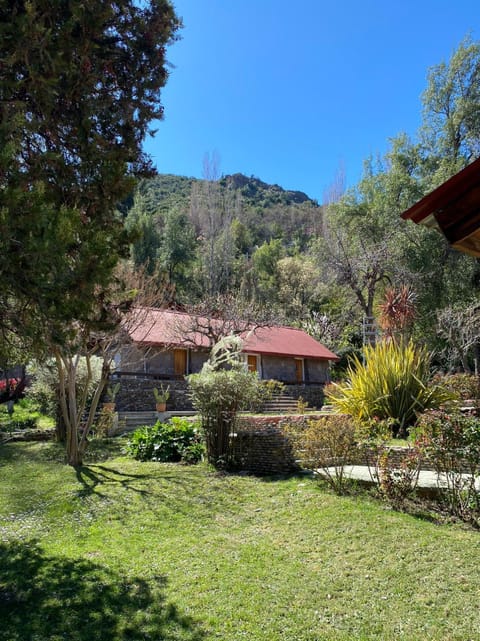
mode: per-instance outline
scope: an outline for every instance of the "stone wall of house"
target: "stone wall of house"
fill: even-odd
[[[329,382],[329,365],[328,361],[324,361],[313,359],[305,359],[304,361],[305,379],[308,383],[310,381],[316,383],[324,383]]]
[[[292,357],[275,356],[261,355],[261,374],[263,379],[273,379],[288,383],[295,383],[297,379],[296,368],[296,359]],[[304,370],[305,382],[320,383],[325,383],[329,381],[329,362],[315,359],[304,359]]]
[[[296,379],[296,373],[295,362],[293,358],[276,356],[270,356],[262,355],[261,360],[261,370],[262,378],[267,379],[273,379],[288,382],[294,382]]]
[[[202,368],[204,363],[208,360],[209,354],[207,351],[202,352],[190,350],[190,373],[195,373],[199,372]]]

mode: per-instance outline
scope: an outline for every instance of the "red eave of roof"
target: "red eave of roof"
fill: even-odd
[[[480,181],[480,158],[479,158],[460,171],[400,215],[405,220],[409,219],[418,224],[424,220],[431,214],[440,209],[444,208],[450,203],[456,200],[466,192],[477,186]]]
[[[133,323],[133,328],[129,330],[129,335],[132,341],[141,344],[183,347],[194,347],[198,349],[210,349],[210,340],[201,332],[191,331],[197,322],[203,324],[221,322],[214,319],[209,319],[200,317],[194,321],[194,317],[184,313],[150,308],[152,309],[138,309],[138,323]],[[337,356],[305,332],[296,328],[280,326],[258,328],[243,335],[244,345],[243,352],[282,356],[321,359],[326,360],[339,360]]]

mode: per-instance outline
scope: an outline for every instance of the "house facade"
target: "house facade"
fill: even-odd
[[[151,309],[140,311],[144,316],[129,333],[129,343],[120,349],[115,359],[116,368],[119,374],[146,374],[153,377],[176,380],[200,371],[209,356],[211,348],[216,341],[212,334],[224,335],[228,328],[223,327],[224,321],[202,318],[168,310]],[[324,384],[329,381],[329,363],[339,359],[336,355],[301,329],[282,326],[270,326],[247,329],[239,333],[243,343],[243,356],[248,370],[257,372],[261,379],[275,379],[288,384]]]
[[[128,332],[128,341],[118,352],[115,358],[115,376],[121,380],[123,389],[125,381],[141,380],[151,383],[151,387],[169,384],[173,393],[170,403],[177,409],[186,404],[185,394],[181,393],[186,387],[185,378],[188,374],[199,372],[208,359],[211,348],[219,336],[236,332],[242,337],[244,365],[251,371],[257,372],[259,377],[266,380],[273,379],[283,382],[293,396],[311,397],[316,388],[323,390],[323,386],[329,381],[329,370],[330,362],[338,360],[337,356],[302,330],[285,326],[251,327],[239,331],[239,322],[226,324],[224,320],[205,318],[168,310],[155,309],[139,310],[139,320]]]

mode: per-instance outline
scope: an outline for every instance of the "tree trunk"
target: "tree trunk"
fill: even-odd
[[[67,428],[60,403],[59,399],[56,406],[55,427],[55,435],[56,441],[61,443],[65,443],[67,438]]]
[[[80,450],[76,428],[70,425],[70,429],[67,429],[66,447],[67,463],[72,466],[76,468],[81,466],[83,461],[83,456]]]

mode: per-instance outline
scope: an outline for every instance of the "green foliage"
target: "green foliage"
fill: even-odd
[[[120,382],[118,382],[114,385],[108,386],[106,391],[106,395],[110,400],[113,404],[117,395],[121,388],[121,386]]]
[[[157,403],[166,403],[170,397],[170,386],[167,386],[165,389],[163,385],[161,385],[159,390],[158,388],[154,388],[153,391],[154,397]]]
[[[297,400],[297,412],[302,415],[305,414],[308,408],[308,403],[301,395]]]
[[[430,154],[440,160],[436,178],[437,184],[447,179],[453,173],[478,156],[480,136],[480,44],[467,37],[460,44],[447,63],[443,62],[431,68],[428,75],[428,85],[422,97],[424,112],[423,138]]]
[[[203,371],[197,374],[193,374],[188,377],[189,388],[194,408],[200,412],[202,419],[202,428],[205,433],[208,459],[209,463],[217,467],[227,467],[230,463],[230,440],[234,430],[236,416],[239,411],[250,407],[260,400],[260,384],[256,373],[243,369],[225,369],[214,371]]]
[[[172,417],[167,423],[158,422],[154,425],[141,427],[135,430],[129,438],[126,450],[129,455],[138,460],[144,461],[175,462],[196,463],[202,459],[204,447],[200,440],[196,426],[190,421],[177,417]]]
[[[33,377],[31,385],[27,388],[26,397],[34,402],[35,404],[42,413],[52,417],[56,417],[58,411],[59,393],[59,383],[58,372],[54,360],[46,360],[41,363],[33,363],[28,367]],[[87,394],[87,404],[91,401],[100,380],[102,372],[102,359],[93,356],[90,363],[91,373],[91,378],[88,370],[86,359],[82,357],[79,362],[76,381],[77,391],[77,395],[82,395],[85,391],[85,386],[88,385]]]
[[[107,305],[102,293],[112,279],[112,273],[119,259],[127,254],[130,240],[115,206],[131,192],[136,177],[150,173],[150,163],[141,146],[152,121],[163,117],[159,94],[167,79],[165,47],[174,40],[180,24],[168,0],[137,3],[132,0],[99,3],[94,0],[77,0],[67,3],[46,3],[40,0],[13,0],[0,6],[0,57],[3,61],[0,76],[0,270],[3,285],[0,303],[2,325],[39,350],[47,327],[55,344],[65,340],[66,322],[83,319],[103,320]]]
[[[319,471],[336,493],[343,494],[346,488],[347,480],[345,476],[345,466],[352,463],[356,449],[356,437],[355,426],[350,416],[343,415],[333,415],[315,420],[309,420],[306,426],[293,422],[286,425],[285,429],[293,448],[295,456],[300,461],[303,468],[313,470],[315,473]]]
[[[443,374],[439,374],[434,377],[434,382],[438,383],[448,391],[457,399],[464,401],[469,400],[480,401],[480,378],[476,375],[458,372],[459,373]]]
[[[417,415],[426,409],[438,407],[452,396],[439,385],[430,382],[430,356],[427,349],[415,347],[411,341],[407,343],[382,342],[374,346],[366,346],[364,353],[365,363],[355,356],[352,364],[348,369],[348,379],[346,383],[333,384],[326,392],[330,401],[340,412],[348,413],[358,422],[371,422],[376,419],[393,419],[395,423],[394,433],[405,434],[407,428],[415,422]]]
[[[192,263],[195,257],[196,247],[195,231],[185,212],[176,209],[172,209],[164,215],[164,224],[158,252],[158,262],[160,269],[164,270],[168,273],[169,281],[176,284],[179,287],[184,287],[186,271]]]
[[[378,462],[378,471],[379,489],[384,498],[397,508],[401,507],[407,498],[413,495],[417,486],[422,458],[420,451],[417,447],[409,447],[407,455],[402,457],[400,465],[397,464],[394,458],[394,451],[390,448],[386,447],[381,451]]]
[[[108,438],[111,434],[114,424],[115,410],[110,409],[106,407],[102,407],[99,412],[92,427],[93,434],[97,437],[104,438]]]
[[[187,379],[193,406],[200,412],[205,436],[208,462],[216,467],[228,467],[231,463],[231,442],[237,414],[241,410],[254,406],[262,400],[263,387],[256,373],[248,371],[239,358],[242,342],[238,337],[229,336],[220,340],[212,349],[210,359],[203,367],[200,373],[190,375]]]
[[[451,513],[469,521],[480,522],[480,496],[476,486],[476,482],[480,476],[480,419],[474,416],[464,415],[458,412],[432,411],[421,416],[415,429],[414,437],[417,445],[428,457],[433,464],[439,476],[439,489]]]
[[[0,429],[6,429],[9,431],[16,429],[50,429],[54,427],[54,422],[52,418],[39,411],[38,406],[32,401],[27,398],[23,398],[19,402],[15,404],[13,414],[9,414],[8,409],[5,404],[0,406]]]
[[[37,417],[30,417],[20,418],[15,416],[10,418],[11,417],[0,418],[0,431],[5,431],[10,432],[20,430],[37,429]]]

